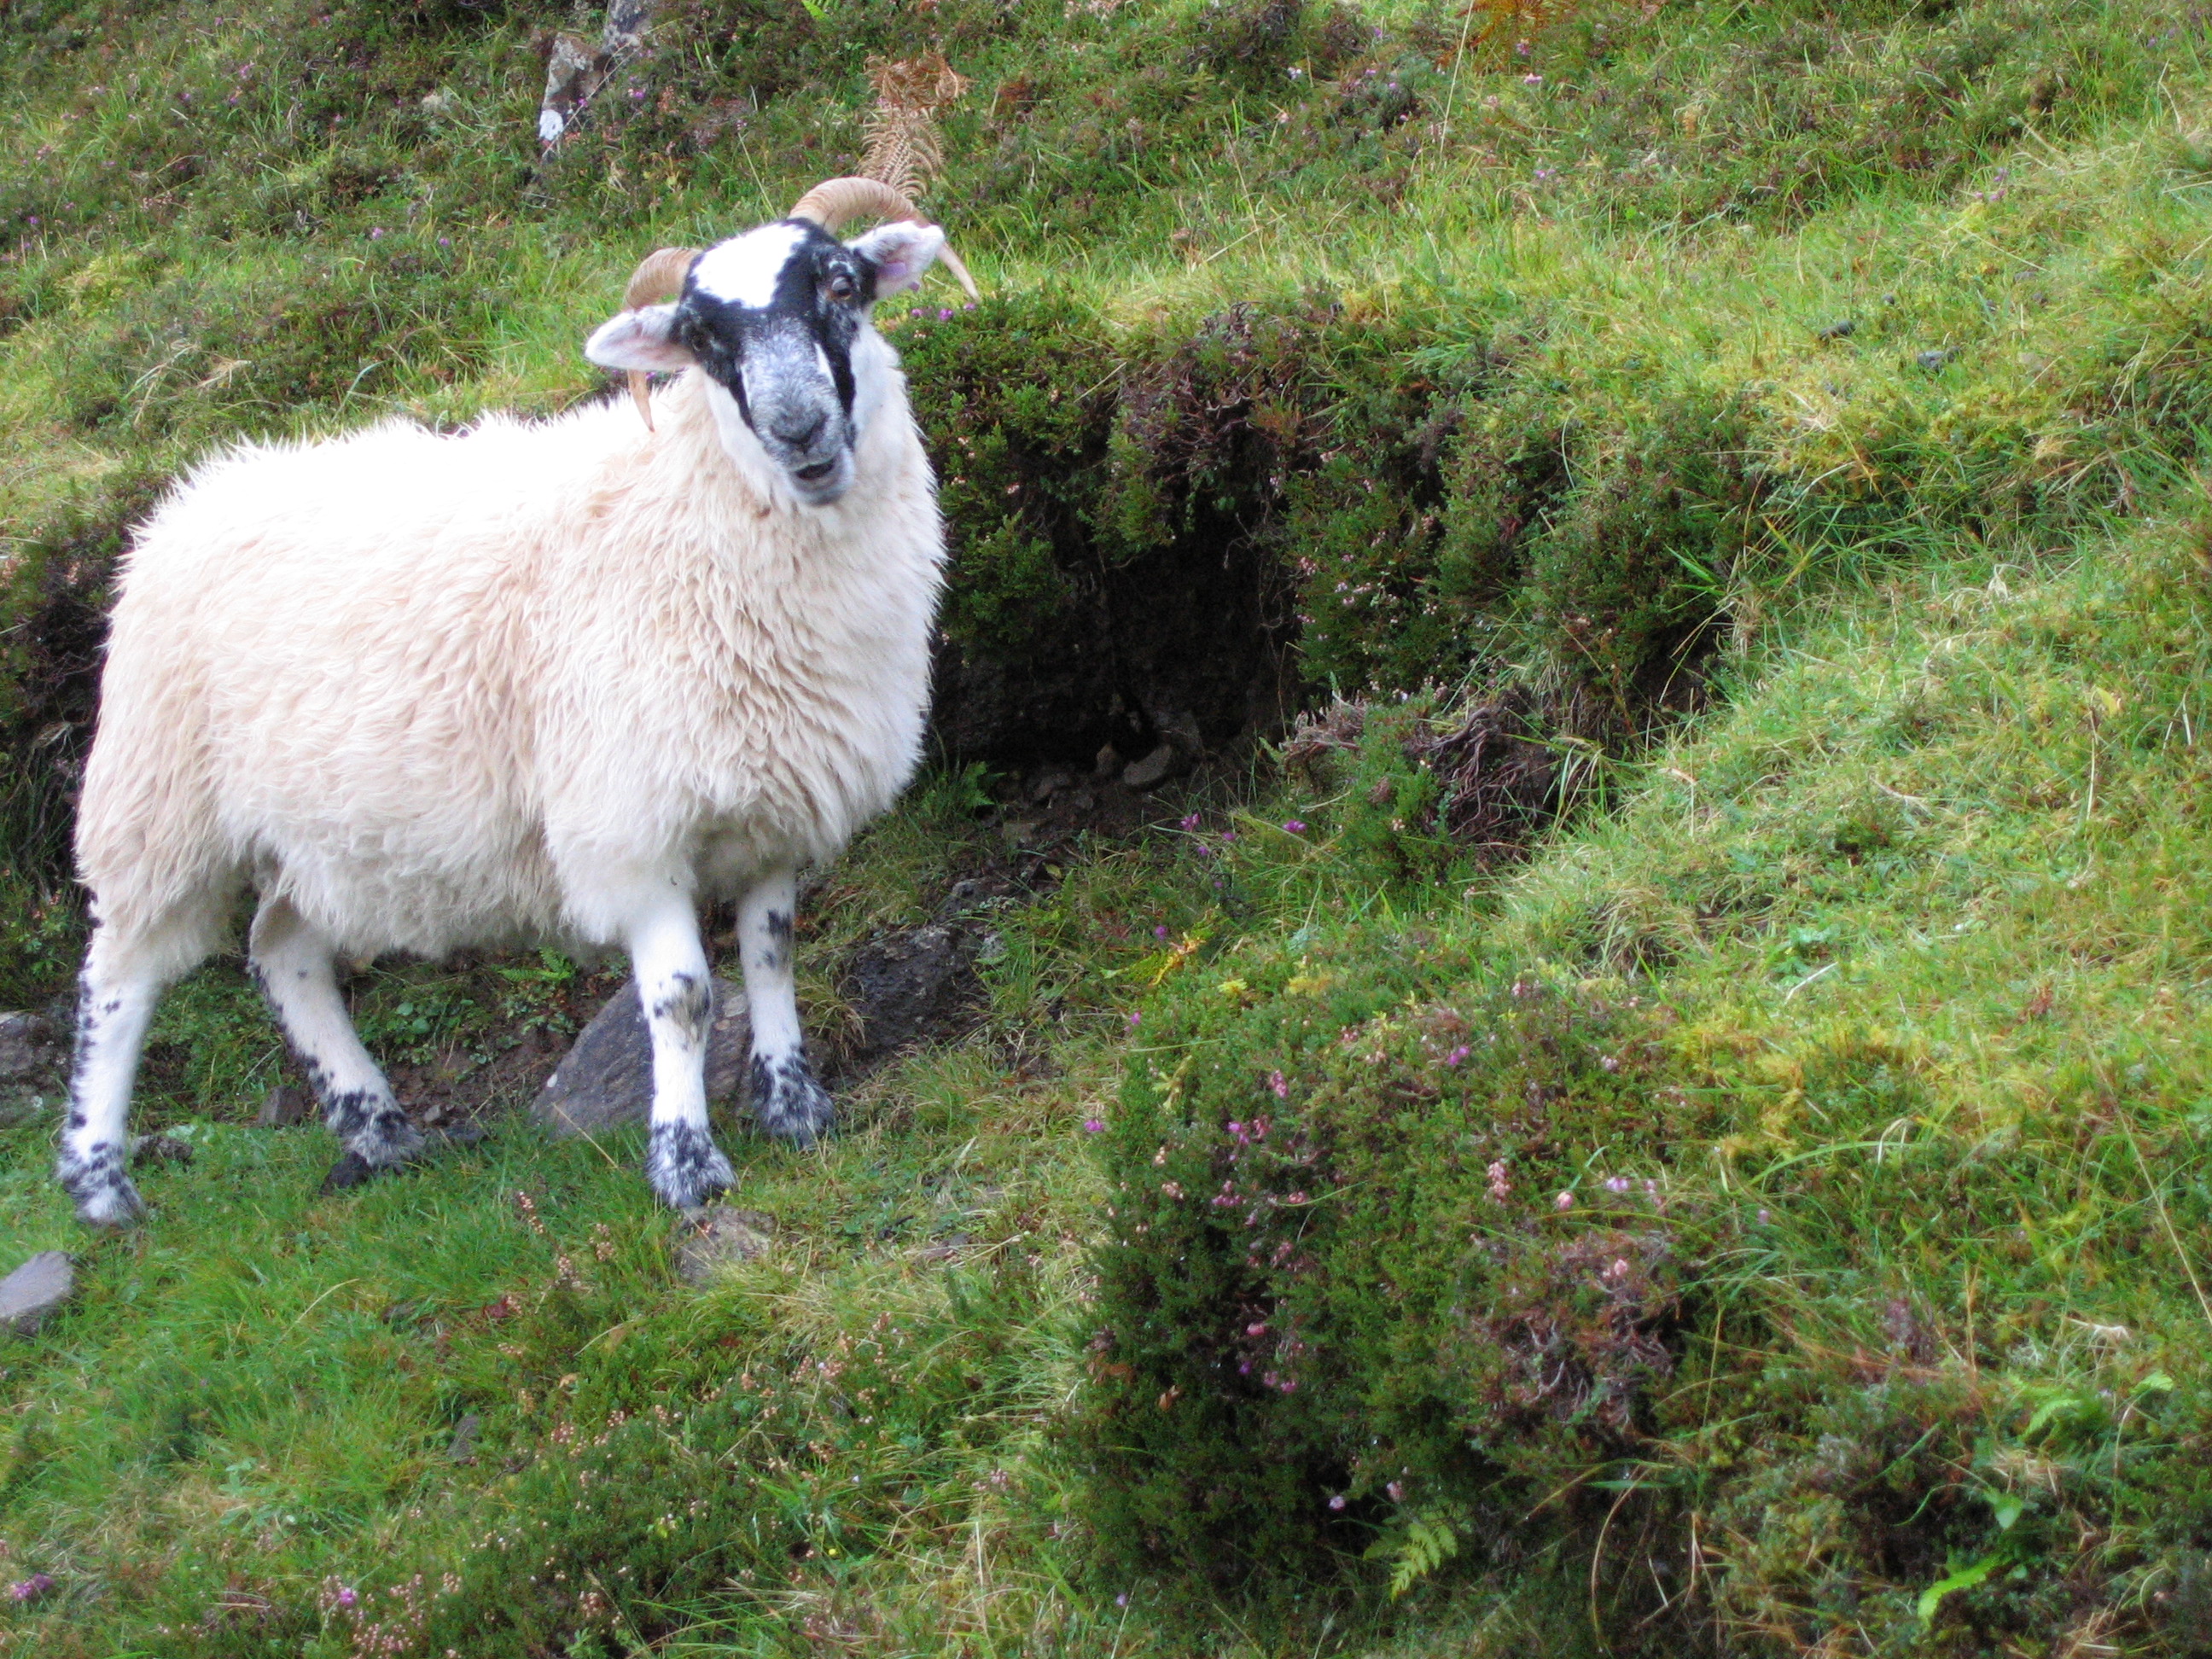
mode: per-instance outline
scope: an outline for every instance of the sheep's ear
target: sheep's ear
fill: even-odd
[[[876,296],[878,300],[916,287],[945,246],[945,237],[941,227],[901,222],[885,224],[848,244],[848,247],[871,262],[877,269]]]
[[[608,368],[641,372],[675,372],[691,366],[694,356],[672,337],[677,308],[673,304],[660,304],[623,312],[599,327],[585,343],[584,354],[590,362]]]

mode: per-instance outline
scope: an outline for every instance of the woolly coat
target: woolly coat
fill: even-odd
[[[143,526],[123,574],[78,824],[78,860],[104,925],[147,928],[244,880],[289,902],[346,953],[423,952],[541,937],[615,944],[625,896],[662,881],[720,896],[775,866],[827,858],[896,796],[920,757],[944,538],[930,471],[892,358],[888,386],[858,441],[854,486],[835,505],[802,508],[727,453],[702,374],[689,371],[656,399],[657,434],[625,404],[595,404],[542,424],[495,416],[454,437],[398,421],[327,442],[245,446],[200,468]]]

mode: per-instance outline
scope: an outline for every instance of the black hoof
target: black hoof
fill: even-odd
[[[750,1065],[751,1104],[757,1122],[765,1133],[802,1146],[811,1146],[831,1127],[836,1113],[830,1095],[813,1076],[805,1060],[796,1054],[772,1056],[755,1054]]]
[[[326,1196],[364,1185],[386,1170],[394,1166],[373,1164],[356,1152],[348,1152],[328,1171],[319,1188],[319,1195]]]

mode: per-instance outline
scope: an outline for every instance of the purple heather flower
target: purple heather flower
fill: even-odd
[[[29,1601],[45,1595],[54,1588],[55,1581],[50,1575],[41,1571],[33,1573],[29,1578],[12,1583],[9,1593],[17,1601]]]
[[[1553,1201],[1555,1209],[1562,1212],[1569,1211],[1574,1206],[1575,1201],[1574,1194],[1570,1190],[1562,1190],[1556,1196]]]
[[[1385,1488],[1386,1493],[1393,1502],[1401,1502],[1403,1498],[1403,1489],[1401,1482],[1394,1480],[1387,1484]]]
[[[1629,1177],[1615,1176],[1606,1179],[1603,1184],[1607,1191],[1618,1194],[1629,1192],[1634,1184]]]
[[[1346,1506],[1347,1499],[1345,1494],[1339,1493],[1330,1497],[1328,1501],[1328,1507],[1333,1511],[1342,1511]]]
[[[1459,1045],[1452,1049],[1444,1058],[1443,1064],[1447,1068],[1455,1068],[1469,1057],[1471,1050],[1467,1045]]]
[[[1294,818],[1285,821],[1282,828],[1287,832],[1293,834],[1303,834],[1308,827],[1304,822],[1298,819]]]
[[[1185,817],[1181,822],[1179,828],[1187,832],[1194,831],[1200,827],[1200,818],[1198,813],[1194,812]]]
[[[1084,1120],[1083,1127],[1086,1133],[1096,1134],[1103,1131],[1106,1127],[1104,1120],[1094,1116]]]
[[[1140,1024],[1141,1014],[1138,1012],[1133,1011],[1127,1015],[1126,1023],[1128,1029],[1133,1030]]]
[[[1522,77],[1523,85],[1533,87],[1541,87],[1544,83],[1544,77],[1540,74],[1532,73]]]
[[[368,233],[369,240],[380,240],[386,234],[384,228],[380,227],[373,227]]]
[[[1170,929],[1163,923],[1155,927],[1153,933],[1155,938],[1162,939],[1168,939]]]

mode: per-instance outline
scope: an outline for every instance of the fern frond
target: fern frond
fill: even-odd
[[[870,60],[866,70],[877,96],[864,128],[866,145],[859,172],[912,196],[942,170],[942,137],[936,124],[936,112],[960,98],[969,82],[953,70],[941,52],[933,52],[908,61]]]

